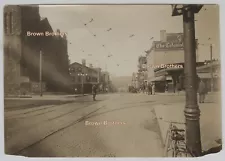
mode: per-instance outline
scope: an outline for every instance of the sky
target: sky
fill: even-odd
[[[171,17],[172,10],[170,5],[64,5],[44,6],[44,5],[40,7],[40,13],[41,17],[47,17],[54,31],[59,28],[61,32],[67,33],[68,43],[68,52],[71,63],[73,62],[77,62],[81,63],[82,59],[86,59],[86,65],[93,64],[94,67],[99,67],[110,72],[112,76],[131,76],[133,72],[137,71],[138,56],[145,55],[146,50],[150,49],[152,42],[160,40],[160,30],[166,30],[167,33],[176,33],[183,32],[183,27],[182,16]],[[220,54],[219,33],[219,6],[213,5],[205,5],[199,13],[195,15],[196,37],[200,44],[205,44],[199,46],[199,61],[209,60],[210,54],[209,44],[213,43],[213,58],[219,58]],[[154,40],[150,38],[154,36]]]

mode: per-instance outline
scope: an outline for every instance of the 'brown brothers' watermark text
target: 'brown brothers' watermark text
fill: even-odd
[[[26,36],[34,36],[38,37],[39,36],[62,36],[62,37],[68,34],[65,32],[51,32],[47,31],[43,32],[35,32],[27,31]]]
[[[102,125],[105,126],[120,125],[125,125],[126,123],[125,122],[115,121],[101,121],[97,122],[89,121],[85,121],[85,125],[88,126],[98,126]]]
[[[177,69],[183,68],[183,65],[179,64],[162,64],[158,65],[148,65],[147,68],[159,69],[159,68],[163,69],[170,68],[179,68]],[[146,69],[146,66],[145,67]]]

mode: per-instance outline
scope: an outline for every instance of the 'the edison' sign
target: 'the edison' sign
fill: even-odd
[[[166,37],[167,41],[166,42],[160,41],[156,41],[154,42],[154,46],[156,50],[159,49],[182,49],[184,48],[183,39],[183,35],[184,34],[168,33]]]
[[[183,49],[184,47],[184,46],[183,42],[155,42],[155,47],[156,51],[158,49]]]

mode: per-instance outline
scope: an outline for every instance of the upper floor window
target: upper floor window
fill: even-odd
[[[7,34],[12,34],[13,32],[13,13],[11,12],[7,13],[4,13],[4,32]]]
[[[81,82],[81,77],[79,75],[78,80],[78,82]]]
[[[78,67],[76,71],[78,72],[82,72],[82,68],[80,67]]]
[[[13,17],[13,13],[11,11],[9,14],[10,20],[10,24],[9,29],[11,31],[9,31],[11,35],[13,32],[13,24],[14,26],[13,20],[14,22]]]
[[[7,13],[4,13],[4,33],[7,33]]]
[[[71,68],[69,68],[70,73],[76,72],[75,71],[75,70],[72,66]]]

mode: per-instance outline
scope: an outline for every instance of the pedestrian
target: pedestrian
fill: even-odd
[[[155,95],[155,83],[153,83],[152,86],[152,95]]]
[[[93,101],[96,101],[96,98],[95,100],[97,93],[97,87],[98,86],[94,85],[93,84],[92,89]]]
[[[177,82],[176,86],[177,92],[178,96],[179,94],[179,93],[181,90],[181,86],[180,82]]]
[[[77,88],[73,89],[75,90],[75,94],[77,94]]]
[[[148,95],[150,95],[151,94],[152,96],[152,87],[151,83],[148,83]]]
[[[205,82],[204,84],[203,80],[200,80],[199,86],[198,87],[199,99],[199,103],[204,103],[205,98],[205,94],[207,93]]]
[[[168,83],[166,81],[165,88],[165,92],[168,92]]]

